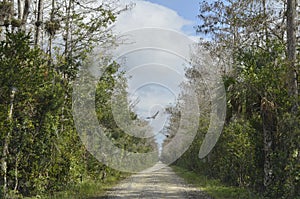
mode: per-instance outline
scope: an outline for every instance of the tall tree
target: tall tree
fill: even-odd
[[[297,112],[298,108],[298,97],[299,99],[298,92],[298,71],[296,61],[296,11],[297,13],[296,6],[296,0],[287,0],[287,11],[286,9],[287,17],[287,55],[289,63],[288,64],[288,77],[289,95],[293,98],[292,107],[292,112]]]
[[[41,32],[41,27],[43,24],[43,19],[42,21],[44,8],[43,6],[44,6],[43,0],[38,0],[37,3],[37,20],[35,24],[36,28],[35,35],[35,39],[34,44],[37,45],[39,44]]]
[[[8,131],[4,139],[2,158],[1,169],[2,167],[3,173],[3,194],[6,199],[7,196],[8,181],[7,176],[7,165],[9,150],[9,146],[12,132],[11,132],[13,129],[13,118],[14,102],[16,91],[17,91],[15,87],[13,87],[11,91],[10,100],[10,104],[9,108],[7,121],[9,126]]]
[[[200,3],[200,22],[197,31],[210,37],[211,41],[204,40],[201,44],[212,52],[212,56],[217,57],[213,60],[220,61],[220,69],[225,63],[224,83],[227,90],[227,123],[219,142],[204,163],[200,161],[188,166],[196,168],[201,172],[220,179],[229,184],[245,184],[269,197],[278,198],[292,198],[297,196],[298,177],[299,169],[299,161],[295,160],[299,157],[299,117],[297,113],[298,101],[298,70],[297,43],[295,39],[295,30],[298,26],[295,22],[295,1],[286,2],[269,0],[258,1],[250,0],[242,1],[230,0],[226,1],[217,0],[213,1],[204,1]],[[232,147],[244,142],[247,146],[238,146],[241,148],[252,151],[250,164],[254,164],[246,170],[240,170],[235,166],[249,160],[243,160],[235,161],[235,155],[245,157],[242,151],[239,155]],[[230,137],[239,137],[241,132],[241,123],[247,129],[252,130],[246,134],[243,140],[229,141]],[[190,75],[189,79],[198,78],[196,74],[202,72],[198,70],[191,70],[186,73]],[[190,152],[182,158],[182,162],[187,162],[187,158],[191,158]],[[203,138],[199,135],[196,143],[199,144]],[[198,130],[203,133],[203,128]],[[229,151],[225,156],[224,151]]]
[[[0,1],[0,23],[2,30],[1,34],[0,57],[1,66],[0,75],[0,135],[2,142],[0,146],[1,155],[1,175],[0,184],[2,185],[0,194],[5,193],[3,197],[9,198],[16,194],[21,194],[25,197],[63,189],[68,184],[77,184],[85,175],[87,179],[97,179],[100,173],[104,174],[108,169],[90,156],[88,165],[83,161],[88,153],[79,140],[72,118],[72,82],[76,76],[78,69],[95,46],[114,42],[114,37],[109,27],[123,8],[116,7],[108,2],[85,2],[54,0],[47,2],[39,0],[34,3],[28,0],[10,1]],[[19,91],[13,96],[11,91],[15,86]],[[119,175],[115,170],[106,175]],[[68,31],[67,45],[63,38]],[[69,14],[64,12],[70,4]],[[138,150],[145,149],[143,144]],[[129,139],[125,139],[123,143],[126,144]],[[18,13],[11,13],[15,9]],[[28,33],[32,31],[32,35]]]

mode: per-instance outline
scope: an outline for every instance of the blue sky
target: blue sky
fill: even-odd
[[[160,144],[164,137],[157,134],[168,122],[169,114],[164,111],[168,106],[176,104],[179,95],[181,91],[179,86],[184,80],[184,69],[189,65],[184,58],[168,52],[176,52],[185,58],[189,57],[185,49],[189,49],[189,45],[199,40],[200,36],[196,34],[195,26],[199,23],[197,17],[199,10],[199,0],[190,0],[186,1],[180,0],[124,0],[124,3],[132,2],[136,5],[131,9],[121,14],[118,18],[115,27],[116,34],[128,36],[129,41],[127,45],[121,45],[119,50],[124,56],[125,63],[121,64],[129,77],[128,82],[129,99],[138,99],[138,103],[134,109],[139,117],[144,119],[152,115],[157,111],[159,111],[158,117],[149,123],[153,129],[154,134],[158,135],[157,140]],[[161,29],[161,34],[151,34],[156,32],[142,30],[148,27]],[[153,45],[157,48],[150,50],[147,48]],[[175,31],[171,34],[163,30],[170,30]],[[165,49],[167,46],[170,51],[158,50]]]
[[[143,22],[144,23],[149,26],[150,25],[154,27],[163,27],[179,31],[178,27],[180,27],[180,31],[188,35],[192,36],[196,36],[196,32],[195,27],[199,22],[199,18],[196,17],[199,13],[199,0],[190,0],[186,1],[182,0],[124,0],[124,4],[131,2],[137,5],[131,10],[127,12],[122,14],[119,18],[120,22],[119,25],[122,24],[118,29],[123,30],[123,31],[134,27],[135,28],[144,26]],[[126,23],[127,27],[123,27]],[[134,24],[131,23],[134,22]]]
[[[198,13],[199,7],[199,0],[190,0],[186,1],[182,0],[146,0],[153,3],[159,4],[163,6],[167,7],[174,10],[181,16],[187,19],[192,20],[196,20],[196,17]]]
[[[193,27],[197,25],[197,16],[199,13],[199,0],[186,0],[188,1],[180,0],[147,0],[147,1],[164,6],[169,8],[177,12],[179,16],[180,16],[188,20],[193,22],[193,24],[183,27],[183,29],[184,31],[190,33],[188,34],[196,35],[195,30]]]

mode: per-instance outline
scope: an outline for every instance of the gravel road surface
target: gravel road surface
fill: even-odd
[[[149,173],[139,173],[132,176],[122,181],[116,186],[109,191],[108,191],[106,195],[101,197],[95,198],[93,199],[172,199],[176,198],[181,199],[213,199],[201,191],[187,184],[181,177],[177,176],[171,168],[160,163],[156,166],[166,166],[159,170]]]

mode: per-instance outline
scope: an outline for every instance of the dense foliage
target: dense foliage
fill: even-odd
[[[114,22],[118,13],[123,9],[112,9],[111,5],[92,3],[82,4],[75,1],[57,1],[45,2],[38,0],[38,7],[28,7],[30,2],[24,0],[25,5],[15,5],[6,1],[0,1],[1,17],[0,62],[0,128],[1,146],[0,198],[16,198],[26,196],[47,195],[87,181],[97,181],[97,185],[113,175],[117,180],[121,173],[106,166],[94,158],[87,150],[77,134],[72,115],[72,85],[79,69],[82,68],[89,52],[99,45],[113,45],[114,37],[108,29],[109,25]],[[153,143],[140,140],[130,136],[122,136],[123,132],[114,122],[110,101],[113,94],[122,90],[123,105],[129,107],[126,90],[127,83],[115,62],[106,67],[104,74],[97,83],[96,110],[100,124],[106,128],[121,149],[132,151],[144,152],[152,149]],[[10,10],[13,6],[22,13],[13,14]],[[35,8],[37,15],[30,15],[27,11]],[[135,115],[131,112],[133,118],[137,119]],[[75,13],[76,9],[82,11]],[[119,84],[119,89],[114,88]],[[103,59],[109,58],[103,55]]]
[[[208,127],[209,110],[206,111],[208,115],[200,116],[198,134],[193,144],[185,154],[178,160],[176,164],[217,179],[230,185],[244,187],[260,193],[267,198],[300,198],[300,117],[298,107],[299,98],[298,93],[299,88],[293,89],[290,82],[299,82],[299,77],[293,78],[291,74],[298,74],[300,65],[299,40],[294,50],[296,55],[294,60],[290,60],[291,49],[287,40],[286,30],[290,24],[286,24],[286,17],[283,13],[292,11],[286,9],[286,3],[277,1],[250,1],[217,1],[201,3],[199,18],[201,19],[198,31],[208,35],[213,38],[210,42],[203,41],[203,44],[220,63],[220,73],[223,77],[227,98],[227,111],[226,122],[221,136],[216,146],[206,158],[200,160],[197,156]],[[199,85],[195,84],[197,78],[201,78],[201,70],[195,66],[187,71],[187,76],[190,80],[190,85],[198,88]],[[199,92],[199,99],[204,98],[203,92]],[[171,121],[176,121],[176,113]],[[299,20],[295,18],[290,20]]]

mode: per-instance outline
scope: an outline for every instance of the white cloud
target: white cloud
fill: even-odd
[[[136,106],[135,110],[140,117],[144,118],[153,114],[159,109],[160,113],[155,120],[150,123],[156,133],[161,130],[166,123],[168,116],[163,109],[171,104],[175,104],[180,91],[178,86],[184,79],[184,68],[188,65],[185,59],[188,56],[186,52],[190,49],[188,45],[193,42],[195,37],[187,35],[183,32],[183,26],[190,25],[194,24],[178,15],[175,11],[160,5],[140,0],[135,0],[135,5],[132,9],[123,13],[119,16],[114,28],[115,32],[120,35],[120,33],[125,34],[126,38],[127,47],[121,47],[121,53],[126,53],[122,57],[125,63],[119,60],[123,67],[127,75],[132,77],[128,80],[129,86],[129,92],[132,98],[138,97],[140,101]],[[165,31],[141,31],[132,35],[130,31],[148,27],[166,29],[174,31],[174,33]],[[146,49],[150,47],[156,46],[160,47],[156,49]]]
[[[158,84],[147,84],[149,85],[142,86],[137,89],[133,94],[132,92],[132,97],[134,98],[138,97],[139,101],[139,102],[135,108],[140,110],[141,112],[141,116],[144,118],[151,115],[155,114],[157,110],[161,110],[161,107],[165,107],[171,105],[173,105],[176,100],[176,95],[173,91],[166,87],[162,85]],[[160,111],[160,115],[164,115],[164,111]]]
[[[181,30],[183,26],[192,24],[192,22],[184,19],[175,12],[175,11],[160,5],[144,1],[138,0],[134,1],[135,5],[132,9],[121,14],[118,18],[116,25],[116,30],[119,32],[123,32],[128,31],[134,29],[148,27],[157,27],[170,29],[178,31],[182,31]]]

